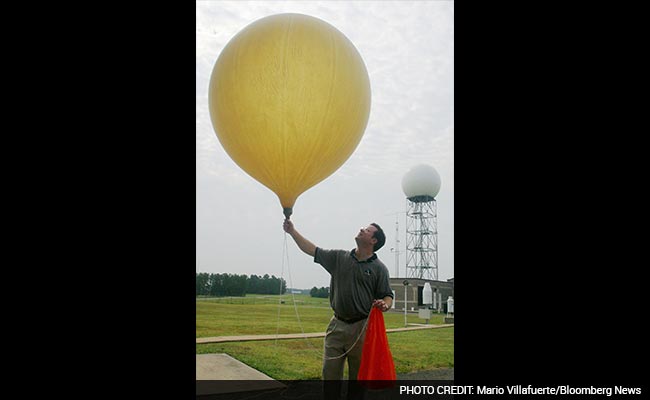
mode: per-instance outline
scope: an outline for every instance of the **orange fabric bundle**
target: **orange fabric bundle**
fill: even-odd
[[[395,368],[387,337],[383,314],[379,309],[373,307],[370,312],[367,329],[364,342],[360,367],[357,379],[362,380],[385,381],[392,381],[396,380],[396,375]]]

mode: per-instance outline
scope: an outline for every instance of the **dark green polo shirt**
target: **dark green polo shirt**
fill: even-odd
[[[330,304],[337,317],[348,319],[354,319],[368,316],[374,299],[382,299],[387,296],[394,297],[389,282],[389,272],[385,265],[378,259],[376,254],[364,261],[358,261],[355,257],[355,248],[351,251],[339,250],[328,250],[316,248],[314,262],[321,264],[331,275],[330,286]]]

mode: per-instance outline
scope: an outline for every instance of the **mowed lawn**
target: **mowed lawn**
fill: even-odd
[[[318,299],[305,295],[288,295],[278,296],[249,296],[242,298],[196,299],[196,337],[229,336],[240,335],[302,333],[324,332],[332,315],[328,299]],[[226,353],[252,367],[276,379],[294,380],[321,379],[323,338],[303,339],[293,340],[277,340],[196,344],[196,354]],[[414,331],[388,333],[389,345],[398,374],[438,368],[449,368],[454,366],[454,329],[452,327]],[[383,317],[387,329],[404,327],[404,312],[385,312]],[[415,313],[408,313],[407,323],[426,323]],[[433,314],[429,324],[443,324],[444,314]]]

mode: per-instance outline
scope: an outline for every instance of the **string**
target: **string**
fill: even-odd
[[[276,328],[275,351],[277,355],[277,342],[279,334],[280,322],[280,318],[282,299],[282,286],[284,270],[284,264],[285,252],[287,251],[287,247],[286,232],[284,238],[284,242],[282,260],[281,266],[280,283],[279,293],[278,308],[277,321]]]
[[[284,253],[286,254],[287,268],[288,273],[289,277],[289,283],[291,287],[292,288],[294,288],[291,275],[289,257],[286,236],[287,236],[285,231],[285,236],[284,247],[285,245]],[[292,300],[294,307],[294,311],[295,311],[299,326],[304,337],[305,334],[303,326],[301,322],[296,303],[294,294],[292,289],[292,291],[291,292]],[[310,343],[312,342],[306,341]]]
[[[345,356],[351,351],[352,351],[361,337],[365,331],[367,327],[370,318],[366,318],[364,325],[352,346],[347,351],[342,354],[338,356],[332,357],[325,357],[323,354],[323,359],[326,360],[332,360],[344,357]]]
[[[325,356],[323,352],[317,349],[306,336],[299,314],[293,291],[291,293],[295,313],[303,338],[316,353],[325,360],[332,360],[344,357],[355,348],[361,337],[366,330],[369,318],[367,318],[355,341],[349,349],[340,355],[332,357]],[[285,258],[286,256],[286,261],[290,287],[293,288],[290,266],[289,254],[287,242],[287,234],[285,231],[284,239],[282,264],[280,284],[280,294],[281,296],[282,282],[284,270]],[[277,352],[277,344],[280,320],[280,303],[278,307],[278,318],[275,343]],[[327,336],[330,333],[326,333]]]

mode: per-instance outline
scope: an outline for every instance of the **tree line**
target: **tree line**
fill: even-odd
[[[247,293],[254,294],[285,294],[287,287],[284,279],[266,274],[264,276],[250,275],[252,276],[223,273],[224,274],[204,273],[196,273],[196,296],[204,296],[223,297],[227,296],[244,297]],[[310,291],[310,296],[318,298],[327,298],[329,295],[329,287],[313,287]]]
[[[252,276],[225,273],[221,274],[207,273],[196,273],[196,296],[212,296],[216,297],[229,296],[244,296],[248,293],[255,294],[284,294],[286,291],[286,280],[265,274],[264,276],[250,275]]]
[[[312,297],[321,298],[328,298],[329,296],[329,288],[327,287],[320,287],[322,288],[313,287],[310,292],[310,296]]]

